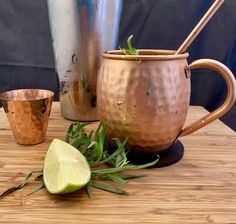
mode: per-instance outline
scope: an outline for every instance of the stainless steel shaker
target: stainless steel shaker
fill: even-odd
[[[96,90],[97,76],[100,65],[101,57],[101,52],[108,50],[115,49],[117,44],[120,17],[122,9],[123,0],[48,0],[48,7],[55,59],[56,67],[61,85],[60,90],[60,102],[62,115],[66,118],[73,120],[87,121],[98,120],[96,104]]]

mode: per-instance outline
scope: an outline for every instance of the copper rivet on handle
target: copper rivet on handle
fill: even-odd
[[[191,70],[187,67],[186,66],[185,71],[186,78],[190,78],[191,76]]]

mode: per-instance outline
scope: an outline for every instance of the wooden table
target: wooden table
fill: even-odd
[[[22,190],[13,193],[0,201],[0,223],[45,223],[118,223],[182,223],[217,223],[222,224],[236,223],[236,133],[218,120],[190,136],[180,139],[186,148],[184,158],[179,162],[169,167],[141,170],[132,173],[147,174],[147,177],[132,180],[122,188],[130,193],[129,197],[113,194],[94,189],[93,199],[88,199],[86,192],[82,190],[72,194],[64,196],[50,195],[46,190],[42,190],[35,194],[27,197],[26,195],[35,185],[31,184]],[[0,192],[13,185],[19,183],[28,172],[42,167],[46,151],[51,140],[56,137],[63,139],[66,129],[71,122],[62,118],[58,102],[54,103],[49,123],[46,142],[33,146],[22,146],[16,144],[3,111],[0,111]],[[202,107],[190,107],[187,122],[188,123],[207,113]],[[98,123],[94,123],[88,128],[94,128]]]

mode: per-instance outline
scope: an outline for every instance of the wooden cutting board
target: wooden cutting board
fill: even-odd
[[[26,223],[30,224],[39,223],[49,224],[54,223],[143,223],[173,223],[177,224],[190,223],[216,223],[223,224],[236,223],[236,133],[219,121],[212,124],[187,137],[180,139],[185,148],[185,154],[182,160],[169,167],[132,171],[131,173],[148,175],[145,177],[132,180],[127,184],[119,187],[129,192],[129,196],[124,196],[108,193],[93,188],[93,198],[89,200],[84,189],[65,196],[50,195],[45,189],[31,196],[27,196],[28,192],[34,188],[36,184],[30,184],[22,190],[13,193],[0,201],[0,223]],[[20,182],[27,173],[33,170],[42,168],[46,151],[52,139],[56,137],[62,139],[71,121],[63,119],[60,113],[59,103],[54,103],[49,123],[46,142],[33,146],[22,146],[16,144],[2,108],[0,112],[0,192],[11,186]],[[187,122],[188,123],[207,113],[202,107],[190,107]],[[98,123],[94,123],[87,129],[94,129]]]

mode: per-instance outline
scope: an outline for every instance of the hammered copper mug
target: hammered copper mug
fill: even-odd
[[[130,149],[146,153],[150,153],[159,152],[171,146],[180,136],[184,136],[190,134],[215,120],[223,115],[231,108],[235,101],[236,94],[234,77],[230,70],[224,65],[216,60],[208,59],[200,59],[195,61],[188,65],[187,61],[188,53],[179,54],[175,55],[175,51],[165,50],[140,50],[138,55],[125,55],[118,51],[111,51],[103,53],[103,60],[98,79],[98,87],[97,91],[98,99],[98,111],[100,119],[103,123],[108,123],[107,134],[109,138],[113,138],[117,137],[123,139],[128,138],[128,145]],[[228,89],[226,100],[219,108],[193,123],[183,129],[190,102],[190,83],[191,69],[196,69],[198,68],[208,68],[219,73],[225,79]]]

